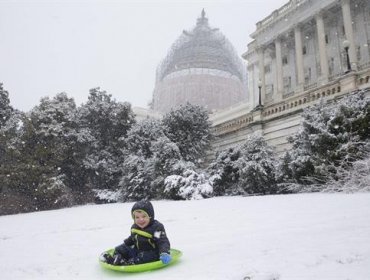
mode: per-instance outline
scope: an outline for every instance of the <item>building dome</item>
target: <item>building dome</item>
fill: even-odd
[[[232,45],[217,28],[211,28],[203,10],[200,18],[197,19],[196,26],[190,31],[183,31],[183,34],[175,41],[166,57],[160,64],[157,69],[156,78],[156,85],[153,96],[153,109],[163,112],[167,112],[172,108],[188,102],[197,105],[201,105],[209,109],[217,109],[224,108],[241,101],[246,98],[245,72],[243,63],[236,53]]]

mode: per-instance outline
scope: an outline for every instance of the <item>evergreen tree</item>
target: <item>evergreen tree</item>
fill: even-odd
[[[2,84],[0,84],[0,183],[0,214],[12,214],[27,211],[31,211],[35,210],[34,200],[32,195],[34,187],[33,182],[33,175],[29,171],[32,166],[24,157],[22,151],[25,144],[23,136],[25,132],[24,125],[28,120],[24,113],[13,109],[10,103],[8,92],[3,89]]]
[[[25,147],[22,151],[24,157],[30,160],[36,168],[42,172],[42,176],[38,175],[38,182],[35,182],[35,191],[34,196],[38,203],[38,208],[43,209],[54,208],[61,204],[53,203],[59,199],[55,197],[55,189],[40,187],[49,184],[53,178],[60,178],[57,182],[62,181],[68,193],[73,191],[76,198],[80,197],[83,185],[83,173],[81,173],[80,163],[83,157],[82,151],[84,147],[82,139],[84,138],[79,131],[76,115],[77,111],[75,103],[73,98],[69,98],[65,93],[60,93],[52,98],[46,97],[41,99],[40,104],[32,109],[29,114],[29,122],[27,122],[27,133],[24,134]],[[72,200],[65,204],[70,205],[75,202]],[[50,193],[46,193],[49,189]],[[72,195],[68,197],[72,199]]]
[[[243,188],[247,193],[251,194],[255,193],[260,194],[270,194],[278,192],[275,176],[276,176],[276,169],[277,161],[276,156],[273,150],[267,143],[262,136],[253,134],[246,138],[245,145],[242,145],[241,150],[242,156],[238,159],[236,163],[239,169],[240,178],[243,184]]]
[[[132,126],[131,130],[128,133],[126,138],[124,139],[125,145],[129,153],[139,155],[144,157],[145,159],[153,156],[153,147],[152,149],[153,144],[157,139],[165,137],[164,130],[163,132],[163,127],[160,121],[153,119],[146,119]]]
[[[277,161],[275,153],[262,137],[256,134],[249,135],[244,144],[226,151],[219,153],[215,161],[210,165],[211,181],[213,184],[215,195],[232,194],[232,195],[245,193],[252,194],[269,194],[278,192],[276,178],[276,169]]]
[[[125,160],[123,166],[123,175],[119,184],[121,188],[121,196],[124,201],[128,201],[146,199],[153,199],[156,193],[155,188],[153,185],[155,178],[154,170],[152,160],[151,158],[145,158],[142,156],[138,156],[131,154]]]
[[[6,150],[8,138],[7,140],[6,136],[8,129],[9,128],[5,128],[5,125],[8,121],[13,113],[13,109],[10,104],[9,95],[7,91],[3,89],[3,85],[4,84],[0,83],[0,134],[0,160],[0,167],[2,163],[4,165],[4,161]]]
[[[83,162],[84,167],[88,175],[90,187],[100,189],[116,189],[121,175],[121,166],[124,160],[124,154],[123,154],[125,139],[128,131],[135,122],[134,116],[130,104],[117,102],[108,94],[98,88],[90,89],[90,93],[87,103],[81,106],[78,113],[79,119],[79,124],[81,129],[87,131],[92,138],[92,142],[86,152],[86,157]]]
[[[152,119],[147,119],[135,124],[134,124],[128,132],[127,136],[124,140],[124,144],[126,148],[126,156],[122,166],[122,176],[119,185],[121,189],[121,196],[124,201],[129,200],[151,199],[156,195],[155,187],[153,183],[155,180],[155,175],[154,164],[152,160],[153,153],[152,148],[153,142],[159,137],[163,137],[164,135],[160,122]]]
[[[187,103],[186,105],[181,105],[177,110],[172,110],[164,116],[163,121],[166,136],[179,147],[182,157],[186,160],[197,164],[199,159],[205,156],[206,152],[210,146],[211,133],[210,129],[211,125],[208,119],[208,113],[204,108]]]
[[[208,170],[211,175],[210,179],[213,185],[214,195],[221,196],[226,194],[231,195],[241,194],[242,190],[238,190],[238,185],[240,176],[238,166],[237,168],[236,161],[241,157],[241,152],[239,147],[234,148],[230,148],[226,150],[217,153],[216,158],[213,162],[210,163]]]
[[[303,119],[300,130],[292,137],[288,140],[292,143],[292,150],[289,152],[290,162],[284,164],[290,168],[285,168],[282,174],[285,178],[289,178],[291,184],[306,185],[312,185],[314,189],[320,189],[320,186],[325,184],[331,177],[335,178],[338,174],[338,168],[351,168],[352,163],[362,158],[368,153],[369,149],[370,129],[369,125],[370,119],[370,101],[363,90],[352,94],[339,100],[329,103],[322,102],[305,110],[302,115]]]
[[[7,121],[11,116],[14,110],[10,104],[10,101],[8,92],[5,89],[4,91],[3,85],[4,84],[0,83],[0,129],[2,128]]]
[[[134,125],[129,132],[125,141],[127,157],[123,164],[123,175],[120,182],[123,200],[131,200],[147,198],[163,198],[164,178],[175,172],[180,172],[176,168],[178,162],[182,159],[178,148],[176,144],[172,142],[165,136],[161,122],[153,119],[146,119]]]

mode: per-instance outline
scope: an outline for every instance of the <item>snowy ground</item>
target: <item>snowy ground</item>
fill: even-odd
[[[370,279],[370,194],[301,194],[295,195],[252,197],[225,197],[196,201],[153,201],[157,217],[165,226],[173,247],[183,250],[181,262],[169,268],[140,274],[123,274],[103,270],[98,263],[98,255],[105,249],[117,245],[128,235],[131,223],[130,210],[132,203],[103,205],[92,205],[61,210],[6,216],[0,217],[0,279],[23,279],[149,279],[153,280],[176,279],[267,279],[309,279],[338,280],[342,279],[365,280]]]

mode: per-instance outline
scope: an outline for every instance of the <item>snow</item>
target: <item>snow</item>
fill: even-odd
[[[169,279],[227,279],[280,280],[284,279],[363,280],[370,278],[370,193],[344,194],[314,193],[290,195],[249,197],[221,197],[201,200],[183,201],[153,201],[157,219],[164,224],[173,248],[183,250],[183,256],[178,264],[161,270],[139,274],[124,275],[102,269],[98,263],[98,256],[104,250],[119,244],[128,235],[132,221],[130,215],[131,203],[121,203],[102,205],[90,205],[65,209],[0,217],[0,263],[1,279],[115,279],[119,278],[160,280]]]

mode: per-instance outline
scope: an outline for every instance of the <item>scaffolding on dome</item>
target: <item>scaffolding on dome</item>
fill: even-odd
[[[183,31],[182,35],[175,41],[167,55],[157,68],[156,77],[156,82],[160,82],[168,75],[175,72],[187,69],[202,68],[220,70],[237,77],[240,81],[244,81],[245,77],[245,70],[241,61],[232,45],[222,33],[216,28],[211,28],[208,23],[208,18],[205,17],[205,13],[203,8],[201,17],[197,19],[197,25],[190,31]]]

